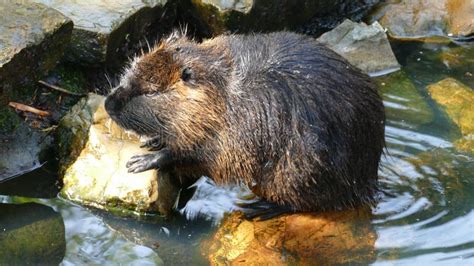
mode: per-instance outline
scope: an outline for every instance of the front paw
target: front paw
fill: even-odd
[[[170,153],[167,149],[163,149],[155,153],[146,154],[142,155],[135,155],[127,162],[126,166],[129,173],[138,173],[154,169],[158,169],[169,164],[173,160]]]
[[[136,155],[132,157],[131,158],[126,164],[129,173],[138,173],[153,169],[155,169],[156,162],[155,159],[155,155],[153,154],[145,154],[143,155]]]

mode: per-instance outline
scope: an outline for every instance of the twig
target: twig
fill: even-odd
[[[53,85],[42,80],[40,80],[37,82],[51,89],[67,94],[75,96],[84,96],[87,94],[83,93],[80,93],[72,92],[68,90],[67,90],[55,85]]]
[[[49,112],[40,110],[30,106],[19,103],[13,102],[9,102],[9,106],[21,111],[30,112],[38,115],[42,117],[48,116],[52,115]]]

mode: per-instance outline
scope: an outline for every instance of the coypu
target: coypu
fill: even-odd
[[[169,186],[185,187],[203,176],[208,176],[218,184],[245,184],[269,205],[253,205],[257,210],[262,206],[280,207],[259,210],[257,215],[269,215],[273,213],[317,211],[347,208],[373,203],[377,187],[377,171],[384,145],[384,108],[376,87],[370,78],[340,56],[312,38],[290,32],[244,35],[224,35],[198,43],[185,37],[183,33],[174,32],[149,52],[135,58],[121,78],[120,84],[107,97],[105,105],[107,112],[121,126],[151,139],[143,145],[156,152],[132,157],[127,166],[130,172],[139,172],[158,168]],[[166,213],[174,194],[160,199],[161,211]]]

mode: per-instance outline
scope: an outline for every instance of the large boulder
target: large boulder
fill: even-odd
[[[39,157],[48,150],[51,139],[46,132],[42,132],[29,128],[7,103],[10,101],[19,101],[32,98],[34,89],[29,86],[54,67],[62,56],[70,39],[73,26],[72,22],[59,12],[46,6],[25,1],[0,1],[0,155],[0,183],[36,168],[44,161]]]
[[[35,203],[28,203],[24,204],[0,204],[0,265],[58,265],[63,259],[66,251],[65,228],[63,220],[60,214],[56,212],[50,207]]]
[[[404,0],[400,1],[391,1],[385,4],[384,8],[379,8],[380,12],[373,17],[380,17],[379,21],[383,27],[387,28],[390,36],[394,38],[403,39],[409,39],[436,40],[436,37],[450,37],[458,39],[469,38],[474,32],[474,0]]]
[[[203,253],[207,254],[211,265],[302,265],[367,264],[375,260],[375,247],[376,235],[370,223],[370,209],[332,212],[312,214],[296,214],[279,217],[264,221],[250,221],[243,218],[241,214],[234,213],[227,217],[217,231],[213,238],[203,245]]]
[[[87,65],[99,65],[103,63],[110,67],[118,67],[130,54],[130,50],[134,50],[141,41],[141,46],[146,46],[146,37],[153,38],[169,28],[173,23],[175,18],[175,8],[165,0],[158,0],[144,1],[138,0],[116,1],[105,0],[89,1],[51,0],[33,0],[58,10],[73,20],[74,26],[72,39],[65,60]]]
[[[359,0],[355,1],[339,0],[335,1],[321,0],[289,0],[277,1],[255,0],[223,1],[217,0],[190,0],[191,3],[182,7],[183,12],[189,14],[186,16],[194,18],[193,24],[198,26],[202,32],[206,32],[208,36],[222,33],[226,31],[234,32],[263,31],[272,31],[286,29],[294,29],[308,22],[313,18],[331,16],[339,20],[345,17],[351,17],[356,13],[360,14],[370,9],[379,0]]]
[[[356,23],[349,20],[346,20],[334,29],[322,35],[318,40],[345,58],[351,63],[370,75],[375,76],[385,74],[399,70],[400,66],[392,50],[384,30],[377,21],[370,26],[363,23]]]
[[[64,51],[70,40],[73,24],[70,20],[59,12],[42,4],[30,3],[26,1],[0,1],[0,105],[6,104],[9,99],[24,95],[30,96],[30,92],[24,89],[25,85],[35,82],[40,77],[46,73],[56,65],[58,61],[63,55]]]
[[[137,137],[132,134],[126,133],[114,123],[109,118],[104,108],[104,96],[91,94],[73,107],[69,113],[60,121],[58,132],[60,167],[60,174],[63,178],[64,185],[61,191],[61,195],[66,198],[85,205],[108,209],[118,208],[119,210],[126,209],[141,212],[159,210],[155,204],[158,194],[156,171],[149,171],[138,174],[128,173],[125,164],[132,155],[147,153],[147,150],[141,149]]]
[[[459,128],[463,137],[455,142],[455,146],[461,150],[468,151],[474,153],[474,94],[473,90],[460,82],[452,78],[447,78],[437,83],[428,86],[428,90],[431,96],[445,111],[449,117]]]

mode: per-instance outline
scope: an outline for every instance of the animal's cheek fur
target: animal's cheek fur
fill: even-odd
[[[182,83],[177,83],[175,85],[174,100],[175,106],[173,117],[170,117],[171,125],[176,134],[176,142],[175,144],[177,149],[189,149],[204,142],[215,135],[223,127],[223,113],[224,111],[222,99],[210,88],[202,86],[189,87]]]

